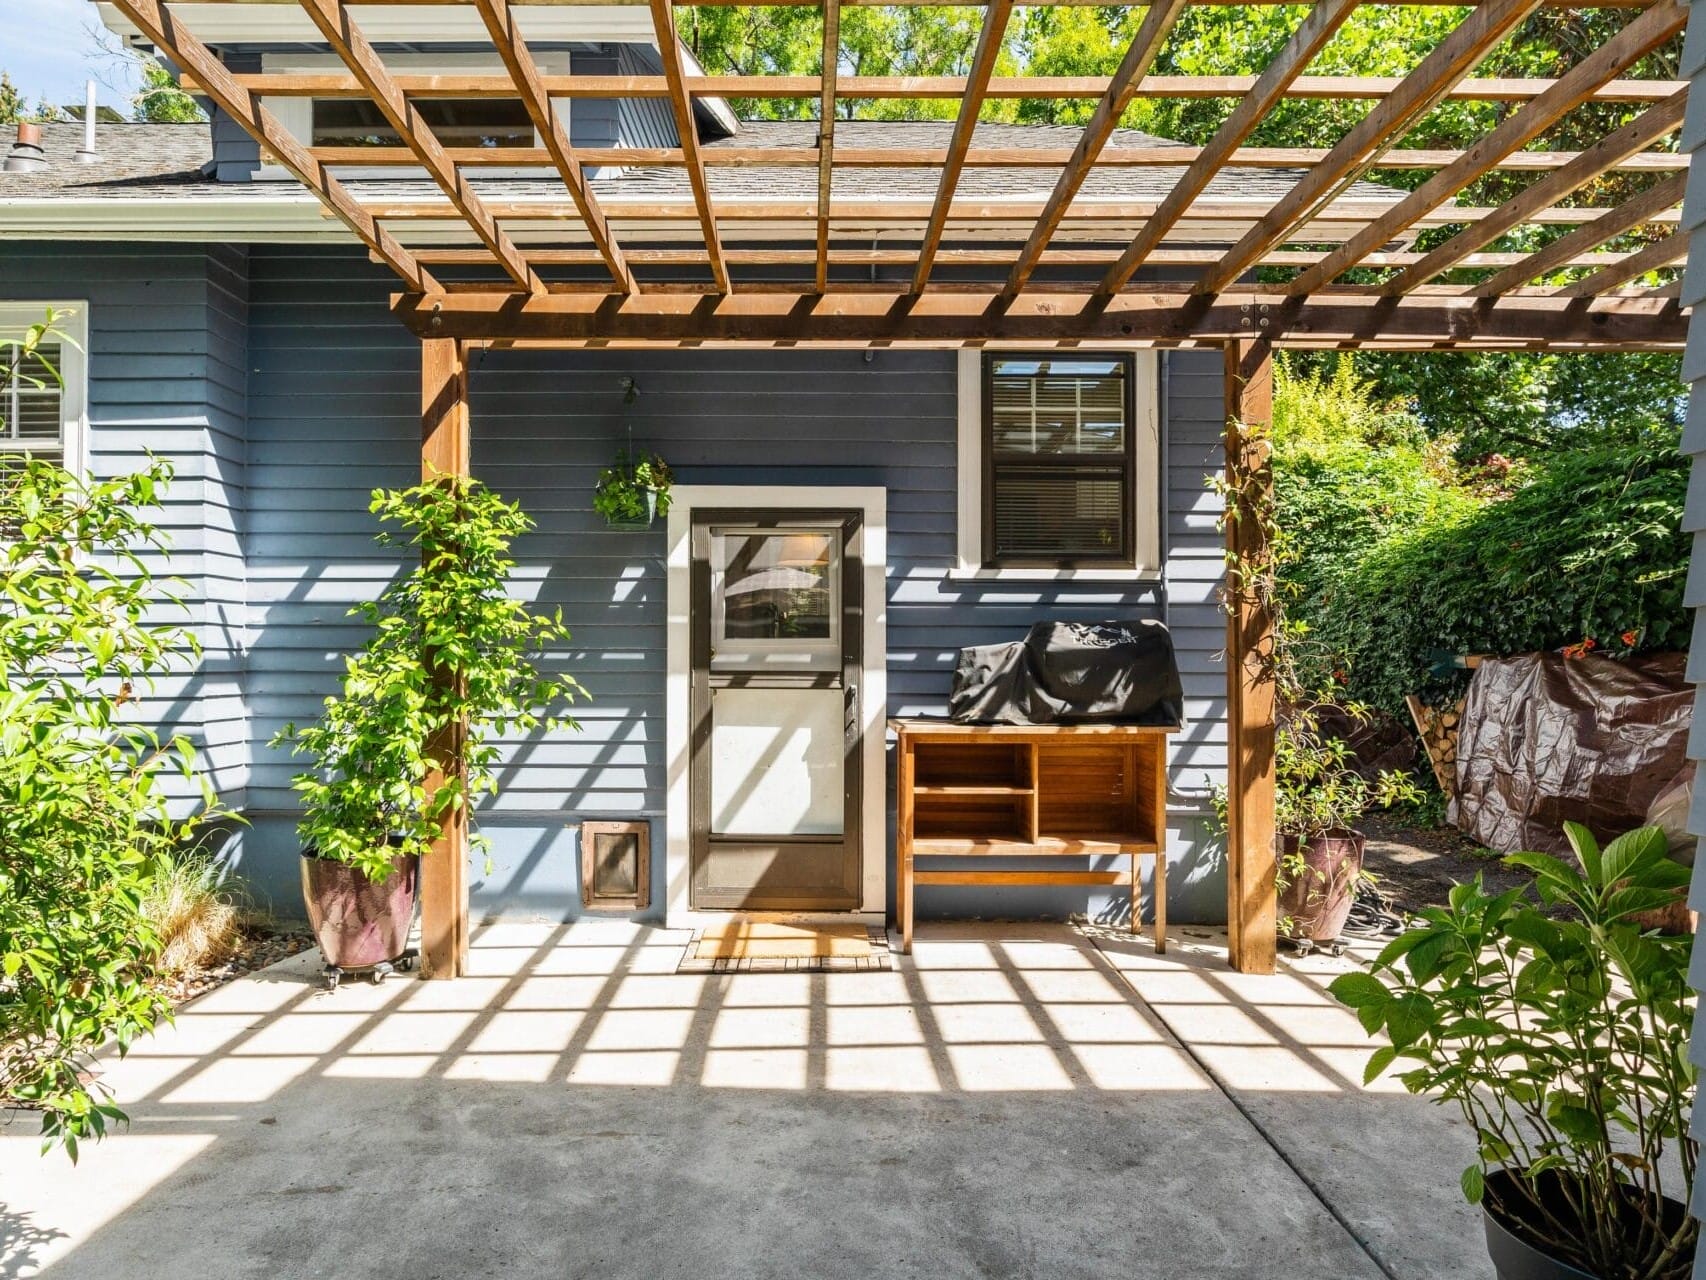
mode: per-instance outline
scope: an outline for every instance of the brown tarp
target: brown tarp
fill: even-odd
[[[1678,777],[1685,764],[1687,736],[1694,698],[1685,678],[1686,654],[1663,654],[1622,661],[1598,657],[1569,658],[1547,653],[1484,660],[1472,676],[1460,729],[1456,768],[1457,792],[1449,812],[1456,826],[1488,848],[1502,854],[1520,850],[1567,851],[1561,825],[1569,819],[1588,826],[1602,841],[1642,824],[1655,798]]]

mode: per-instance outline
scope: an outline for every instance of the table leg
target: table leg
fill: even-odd
[[[1154,856],[1155,937],[1156,950],[1158,954],[1166,954],[1166,884],[1167,862],[1165,847]]]

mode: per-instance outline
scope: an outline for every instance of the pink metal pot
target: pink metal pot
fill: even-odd
[[[1356,881],[1363,867],[1365,836],[1349,829],[1334,829],[1312,838],[1307,845],[1301,845],[1299,837],[1290,834],[1281,838],[1282,859],[1290,863],[1301,849],[1303,870],[1292,876],[1279,898],[1280,915],[1287,920],[1286,937],[1320,943],[1334,942],[1343,931],[1353,901]]]
[[[393,873],[378,885],[350,865],[322,858],[305,849],[301,862],[304,898],[310,923],[329,969],[363,969],[393,961],[405,954],[413,915],[418,879],[418,855],[398,855],[392,859]]]

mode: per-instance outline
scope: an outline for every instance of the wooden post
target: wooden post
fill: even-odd
[[[420,879],[422,918],[421,974],[425,978],[452,978],[462,974],[468,950],[468,830],[466,809],[459,808],[446,815],[440,836],[429,855],[422,860]],[[422,341],[422,479],[471,474],[465,353],[455,339],[427,339]],[[428,744],[429,752],[449,765],[445,772],[429,775],[427,786],[430,795],[452,772],[460,769],[467,726],[452,726],[440,739]]]
[[[1275,702],[1273,682],[1263,667],[1273,642],[1273,618],[1261,601],[1234,576],[1228,578],[1229,604],[1226,655],[1228,690],[1228,922],[1230,963],[1241,973],[1271,973],[1275,970],[1277,917],[1275,819]],[[1265,564],[1269,539],[1266,513],[1271,506],[1272,347],[1266,340],[1238,339],[1225,345],[1226,459],[1229,510],[1226,526],[1229,557],[1244,565]]]

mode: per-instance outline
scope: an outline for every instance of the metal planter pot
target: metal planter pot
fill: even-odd
[[[1485,1235],[1488,1249],[1498,1280],[1599,1280],[1595,1274],[1558,1259],[1523,1238],[1510,1228],[1510,1215],[1495,1212],[1493,1205],[1501,1202],[1519,1208],[1527,1202],[1516,1188],[1518,1173],[1507,1170],[1497,1170],[1487,1175],[1485,1196],[1482,1203]],[[1662,1219],[1672,1230],[1684,1220],[1688,1211],[1681,1202],[1665,1197]],[[1691,1257],[1678,1259],[1672,1275],[1685,1277],[1693,1270]],[[1560,1203],[1553,1206],[1554,1211],[1564,1206],[1560,1189]]]
[[[1287,922],[1286,937],[1318,943],[1332,943],[1343,931],[1354,897],[1355,884],[1363,866],[1365,836],[1349,829],[1334,829],[1312,838],[1306,846],[1294,834],[1281,837],[1281,856],[1288,861],[1301,850],[1304,866],[1302,873],[1294,877],[1279,897],[1279,913]]]
[[[350,865],[317,857],[312,850],[304,850],[301,862],[303,892],[310,923],[329,969],[365,969],[391,962],[406,954],[418,883],[419,856],[398,854],[392,859],[393,873],[378,885]]]

